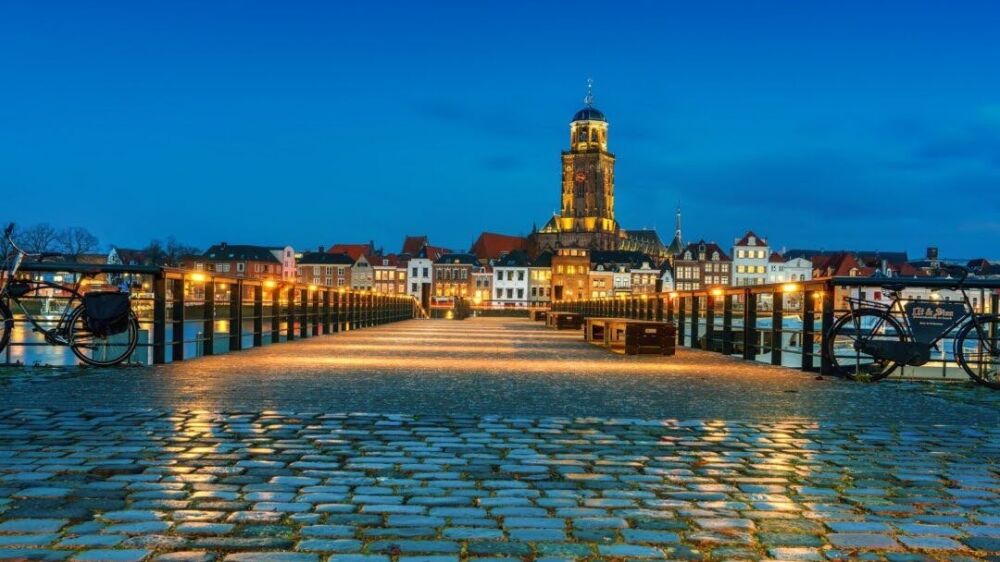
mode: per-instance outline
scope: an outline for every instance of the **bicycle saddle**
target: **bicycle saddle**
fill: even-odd
[[[889,284],[883,284],[881,285],[884,290],[896,292],[903,291],[906,287],[906,285],[902,283],[891,283]]]

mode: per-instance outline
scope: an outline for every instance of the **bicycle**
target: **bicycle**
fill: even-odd
[[[138,319],[132,310],[129,293],[120,291],[95,291],[81,293],[80,288],[84,279],[95,276],[98,272],[90,272],[79,276],[73,285],[65,285],[44,280],[19,279],[17,275],[26,257],[40,261],[62,255],[50,253],[32,254],[20,249],[12,238],[14,224],[9,224],[4,233],[7,259],[0,280],[0,353],[9,343],[15,322],[10,305],[11,301],[17,305],[36,333],[42,333],[47,344],[68,347],[84,363],[94,366],[113,366],[126,361],[134,351],[138,342]],[[70,296],[54,328],[46,329],[20,300],[27,295],[46,288],[66,293]]]
[[[882,380],[902,365],[920,366],[930,362],[932,350],[940,351],[939,343],[950,333],[957,330],[954,340],[954,358],[975,382],[994,389],[1000,389],[1000,315],[976,314],[965,288],[965,282],[970,272],[965,268],[957,267],[963,274],[949,289],[961,291],[963,301],[903,300],[899,294],[906,286],[900,283],[886,283],[881,286],[891,300],[889,304],[863,299],[847,298],[850,310],[835,322],[828,333],[824,350],[833,367],[835,373],[854,380]]]

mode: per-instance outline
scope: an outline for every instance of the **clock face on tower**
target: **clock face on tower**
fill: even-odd
[[[585,172],[581,171],[578,171],[575,176],[576,182],[581,183],[585,182],[587,177]]]

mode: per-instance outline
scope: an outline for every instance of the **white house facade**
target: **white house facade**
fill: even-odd
[[[515,251],[497,260],[494,264],[493,284],[492,288],[493,294],[493,306],[506,308],[517,307],[526,307],[529,303],[530,271],[528,258],[523,252]]]
[[[743,237],[735,242],[732,253],[733,265],[732,286],[744,286],[761,285],[767,283],[770,249],[766,240],[755,235],[752,231],[748,231]]]

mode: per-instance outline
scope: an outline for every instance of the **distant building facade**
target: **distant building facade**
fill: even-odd
[[[681,291],[694,290],[701,290],[709,288],[726,286],[730,285],[732,261],[716,243],[701,241],[689,244],[674,260],[674,276],[676,289]]]
[[[748,231],[744,236],[735,242],[732,249],[732,286],[747,286],[762,285],[767,282],[770,253],[770,249],[766,240],[758,236],[752,231]]]

